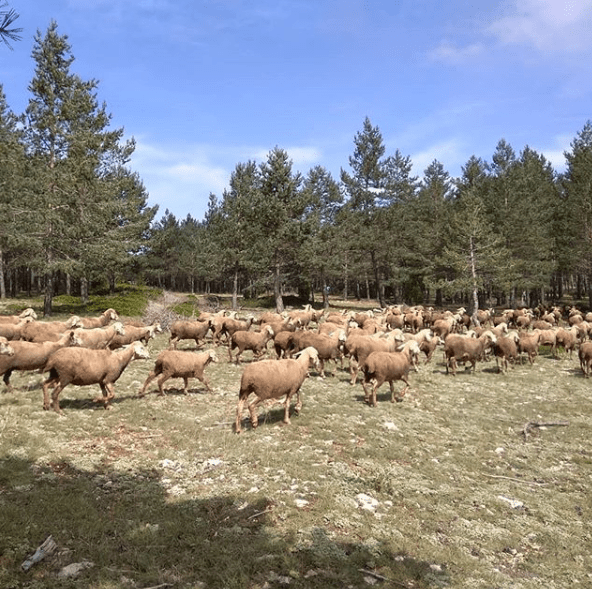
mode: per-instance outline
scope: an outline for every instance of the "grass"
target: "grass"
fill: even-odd
[[[592,585],[592,504],[589,497],[592,470],[590,381],[582,377],[576,360],[541,355],[534,366],[520,364],[507,374],[496,374],[494,362],[478,364],[476,374],[460,371],[457,377],[446,376],[439,355],[411,376],[412,390],[402,403],[391,404],[387,384],[379,390],[377,408],[365,406],[361,386],[350,387],[346,370],[320,381],[314,373],[303,385],[304,408],[288,427],[282,424],[283,411],[279,405],[262,409],[259,429],[247,425],[240,437],[232,432],[241,368],[229,363],[222,347],[219,362],[205,370],[215,392],[207,393],[198,381],[190,381],[191,394],[183,396],[181,379],[166,382],[167,397],[158,398],[154,382],[146,399],[135,398],[154,361],[135,361],[118,380],[113,410],[105,411],[91,402],[99,387],[67,387],[60,398],[65,417],[41,409],[40,374],[16,374],[11,378],[17,393],[0,395],[0,586],[5,588],[82,587],[276,588],[379,587],[556,588]],[[19,566],[51,533],[59,549],[25,574]],[[75,579],[57,578],[61,566],[86,560],[95,564]],[[525,437],[524,425],[531,422],[568,422],[567,426],[536,427]],[[168,333],[150,343],[152,358],[168,344]]]

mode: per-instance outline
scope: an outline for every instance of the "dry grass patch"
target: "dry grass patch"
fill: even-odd
[[[198,381],[191,381],[192,393],[183,396],[181,379],[167,381],[164,399],[152,392],[140,400],[136,396],[154,361],[133,361],[116,384],[116,399],[110,412],[92,404],[99,387],[66,387],[60,398],[65,417],[42,411],[40,374],[14,374],[15,394],[0,396],[0,507],[3,513],[0,540],[0,587],[251,587],[466,587],[559,588],[592,585],[591,469],[590,428],[590,381],[582,378],[575,360],[540,357],[534,366],[522,365],[506,374],[496,374],[493,363],[477,364],[477,373],[446,377],[440,356],[411,376],[412,391],[403,403],[391,404],[387,384],[379,390],[377,408],[365,406],[361,384],[351,388],[345,370],[323,380],[314,375],[303,384],[303,411],[284,427],[280,405],[262,408],[257,431],[247,425],[240,437],[232,432],[242,368],[227,362],[226,349],[219,351],[221,362],[205,369],[215,392],[207,393]],[[58,544],[58,551],[24,574],[19,566],[50,533]],[[86,560],[95,564],[73,579],[57,578],[62,565]],[[568,421],[568,426],[535,427],[525,437],[523,427],[532,422]],[[150,342],[152,359],[169,343],[167,333]]]

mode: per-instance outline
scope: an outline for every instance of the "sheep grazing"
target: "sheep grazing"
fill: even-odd
[[[408,375],[412,365],[409,355],[404,352],[385,352],[377,351],[370,354],[362,363],[361,368],[364,374],[363,386],[366,403],[376,407],[377,403],[377,390],[385,382],[389,382],[391,393],[391,402],[401,402],[409,387]],[[405,385],[403,389],[397,394],[395,393],[394,382],[400,379]],[[373,386],[371,392],[368,390],[367,385]],[[418,347],[417,341],[412,343]]]
[[[235,348],[239,349],[234,360],[238,365],[240,362],[240,357],[244,351],[249,350],[253,352],[255,360],[260,359],[265,353],[267,349],[267,343],[273,338],[274,334],[273,328],[269,325],[265,325],[263,329],[259,332],[243,331],[237,331],[230,337],[228,347],[229,358],[232,363],[232,353]]]
[[[18,315],[0,315],[0,323],[17,323],[26,317],[30,317],[35,320],[37,319],[37,314],[32,308],[28,308],[24,310]]]
[[[69,384],[80,386],[99,384],[103,395],[94,401],[104,403],[105,409],[109,409],[111,402],[114,397],[114,384],[131,361],[135,359],[149,359],[149,353],[141,343],[137,342],[125,348],[115,351],[73,347],[60,349],[51,354],[42,372],[49,372],[49,376],[43,383],[44,410],[52,409],[58,413],[62,414],[59,404],[59,394]],[[51,404],[49,398],[49,388],[53,388]]]
[[[289,424],[290,403],[293,396],[298,396],[294,412],[299,413],[303,405],[300,396],[300,389],[307,375],[311,363],[318,367],[318,354],[314,348],[305,348],[295,359],[266,360],[248,365],[243,372],[241,379],[235,426],[236,433],[241,433],[241,422],[244,405],[252,393],[257,397],[247,405],[253,429],[258,426],[257,408],[259,404],[267,400],[278,399],[285,395],[284,412],[284,423]]]
[[[0,355],[0,375],[3,375],[3,379],[8,392],[12,392],[13,388],[10,382],[10,378],[14,370],[25,371],[40,370],[44,367],[50,355],[57,350],[64,347],[76,346],[80,346],[81,342],[73,330],[65,333],[58,342],[49,342],[37,343],[22,341],[15,341],[11,343],[12,355]]]
[[[152,324],[151,326],[137,327],[130,325],[124,325],[125,333],[123,334],[116,334],[108,344],[108,348],[112,350],[118,349],[137,341],[141,341],[144,345],[148,345],[149,340],[155,338],[157,333],[162,333],[162,329],[159,323]]]
[[[169,349],[177,349],[177,345],[180,340],[193,339],[196,344],[196,348],[200,348],[202,345],[210,329],[212,324],[210,319],[202,321],[191,321],[181,320],[173,322],[170,327]]]
[[[98,317],[85,317],[80,319],[81,327],[87,329],[98,328],[107,326],[112,321],[118,321],[119,317],[116,311],[110,308],[105,311]]]
[[[40,343],[46,341],[58,341],[62,336],[64,332],[71,329],[80,327],[80,318],[77,316],[73,316],[65,322],[60,322],[52,321],[48,322],[38,321],[33,321],[26,324],[22,331],[21,339],[32,342]]]
[[[477,361],[482,359],[487,348],[496,342],[496,336],[488,330],[484,332],[477,338],[459,334],[452,334],[446,337],[444,345],[444,351],[446,363],[446,373],[456,375],[457,361],[464,362],[470,362],[473,372],[475,372]]]
[[[586,342],[583,342],[580,346],[578,353],[580,364],[584,377],[588,378],[590,376],[592,369],[592,344],[591,340]]]
[[[212,362],[218,362],[218,359],[214,351],[210,350],[205,352],[196,353],[192,351],[163,350],[158,356],[154,368],[149,374],[142,388],[138,394],[139,397],[144,397],[146,393],[146,389],[153,380],[158,377],[157,383],[160,397],[165,395],[163,388],[164,382],[171,378],[182,378],[184,382],[183,394],[188,394],[188,382],[189,378],[196,378],[203,383],[208,391],[212,392],[211,387],[204,374],[205,367]]]

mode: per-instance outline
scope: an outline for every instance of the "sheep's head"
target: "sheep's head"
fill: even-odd
[[[114,321],[118,321],[119,317],[117,313],[114,309],[110,308],[103,313],[109,320]]]
[[[268,333],[269,337],[273,337],[274,335],[274,331],[271,325],[267,325],[264,330],[265,331]]]
[[[73,315],[66,323],[67,327],[70,328],[78,327],[82,327],[82,323],[80,317]]]
[[[125,335],[125,331],[124,327],[122,323],[118,321],[113,324],[113,328],[116,334],[121,335]]]
[[[84,345],[83,341],[81,339],[76,333],[73,329],[68,334],[67,341],[66,345],[69,347],[79,347]]]
[[[298,357],[306,355],[309,360],[309,368],[312,364],[315,368],[315,369],[319,367],[319,363],[318,352],[314,347],[310,346],[302,350],[295,355]]]
[[[32,317],[35,321],[38,317],[35,311],[31,308],[27,308],[18,316],[21,318],[28,317]]]
[[[0,337],[0,355],[14,356],[14,350],[10,345],[8,341],[5,337]]]
[[[214,350],[209,350],[207,353],[208,356],[210,361],[215,363],[219,362],[219,359]]]
[[[147,349],[139,342],[134,342],[133,347],[133,359],[149,359],[150,355]]]

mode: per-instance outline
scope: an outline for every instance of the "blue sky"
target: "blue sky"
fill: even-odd
[[[472,154],[489,161],[500,139],[506,139],[518,154],[526,145],[544,154],[559,172],[563,170],[565,149],[592,116],[592,0],[451,0],[447,2],[414,0],[9,0],[9,5],[21,15],[15,24],[23,28],[22,40],[13,44],[13,51],[0,46],[0,78],[10,109],[23,113],[30,96],[27,88],[34,74],[33,39],[38,30],[44,35],[52,18],[58,23],[58,33],[67,35],[75,61],[71,70],[85,79],[98,79],[98,96],[113,116],[112,123],[138,142],[130,167],[139,173],[149,193],[149,205],[159,204],[158,220],[168,208],[177,218],[203,218],[211,191],[220,197],[237,163],[252,160],[262,162],[276,145],[287,150],[296,170],[305,175],[312,166],[322,165],[338,180],[341,168],[348,169],[355,134],[361,130],[366,116],[382,133],[387,155],[399,150],[414,161],[413,173],[421,177],[426,167],[436,158],[454,178]]]

